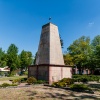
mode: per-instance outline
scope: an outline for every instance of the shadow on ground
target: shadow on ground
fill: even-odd
[[[81,92],[79,93],[80,92],[75,93],[75,91],[67,90],[67,88],[64,92],[58,93],[60,92],[56,92],[50,91],[51,92],[46,92],[47,88],[48,90],[49,88],[44,87],[46,88],[41,88],[46,90],[45,91],[44,93],[43,91],[41,95],[39,92],[40,91],[26,91],[28,95],[26,95],[30,97],[28,98],[31,100],[35,99],[36,100],[42,99],[40,100],[47,100],[45,99],[50,98],[52,100],[52,99],[59,100],[85,100],[86,98],[86,100],[90,99],[95,100],[99,100],[100,98],[99,96],[96,96],[89,93],[83,93]],[[60,91],[62,91],[62,89],[57,89]],[[79,94],[79,96],[77,95],[78,94]],[[80,95],[80,93],[82,94]]]
[[[92,88],[99,89],[100,89],[100,84],[89,84],[88,86]]]

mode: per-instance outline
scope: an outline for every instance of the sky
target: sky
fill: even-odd
[[[52,23],[57,25],[58,26],[60,35],[63,40],[64,44],[63,52],[65,52],[70,44],[72,44],[74,40],[75,40],[81,37],[82,36],[89,36],[91,39],[92,40],[95,36],[100,35],[100,0],[0,0],[0,46],[3,50],[7,51],[8,47],[13,43],[14,44],[18,47],[19,51],[20,54],[22,50],[29,51],[31,51],[35,56],[35,54],[38,49],[38,45],[39,43],[42,26],[43,25],[49,22],[49,17],[53,18],[51,20]]]

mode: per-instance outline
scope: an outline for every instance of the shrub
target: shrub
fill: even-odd
[[[32,77],[29,77],[27,80],[28,85],[29,84],[32,84],[37,82],[36,78]]]
[[[21,82],[26,82],[27,80],[27,78],[21,78]]]
[[[12,84],[20,84],[21,80],[22,79],[14,79],[12,82]]]
[[[4,87],[13,86],[17,86],[17,84],[12,84],[4,83],[0,85],[0,87]]]
[[[72,83],[74,82],[73,79],[69,78],[64,78],[61,80],[59,81],[62,82],[66,83],[66,85],[74,84]]]
[[[50,86],[59,87],[66,87],[66,85],[70,85],[73,84],[73,79],[69,78],[63,78],[63,79],[57,82],[55,82]]]
[[[23,71],[23,75],[28,75],[28,71],[25,71],[24,73]]]
[[[56,87],[58,84],[58,82],[52,82],[54,83],[50,86]]]
[[[87,90],[91,90],[87,85],[81,84],[73,84],[69,86],[71,87],[70,88],[74,90],[82,91]]]
[[[84,77],[80,79],[82,81],[80,82],[87,83],[88,81],[88,79]]]
[[[0,85],[0,87],[7,87],[11,85],[7,83],[6,83],[4,83]]]
[[[73,75],[73,78],[75,82],[82,82],[95,81],[99,81],[100,77],[100,76],[92,75]]]

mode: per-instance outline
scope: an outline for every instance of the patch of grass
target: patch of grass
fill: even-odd
[[[22,78],[27,78],[27,76],[15,76],[11,77],[0,77],[0,81],[4,81],[17,79]]]
[[[0,87],[4,87],[13,86],[18,86],[16,84],[12,84],[4,83],[0,85]]]
[[[70,88],[73,90],[83,91],[88,90],[90,91],[91,90],[87,85],[81,84],[73,84],[69,86],[71,87]]]

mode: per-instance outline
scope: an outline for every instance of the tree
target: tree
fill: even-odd
[[[33,59],[32,58],[32,53],[28,51],[24,51],[24,49],[19,56],[20,57],[21,65],[21,69],[24,70],[22,69],[27,70],[27,67],[32,64]]]
[[[18,49],[16,45],[15,44],[11,44],[8,48],[7,53],[8,60],[7,61],[7,65],[9,66],[10,70],[10,72],[14,71],[16,68],[17,70],[18,64],[19,66],[18,61]]]
[[[64,54],[64,61],[65,65],[74,65],[73,61],[73,57],[68,53],[66,54]]]
[[[33,62],[34,66],[36,63],[37,52],[36,52]]]
[[[6,60],[7,62],[7,57],[5,53],[2,49],[1,47],[0,49],[0,67],[5,67],[7,65]]]
[[[76,66],[77,65],[78,68],[80,69],[84,67],[85,65],[85,67],[89,67],[89,63],[91,62],[89,62],[91,50],[90,43],[90,38],[88,37],[82,36],[82,37],[74,41],[73,44],[72,44],[68,47],[68,51],[69,53],[73,58],[73,62]]]
[[[100,35],[98,35],[95,37],[94,38],[92,41],[91,45],[93,53],[92,52],[92,57],[94,64],[94,66],[95,68],[100,67]]]
[[[95,37],[94,38],[92,41],[91,45],[94,47],[97,47],[95,46],[100,45],[100,35],[98,35]]]
[[[95,58],[96,62],[96,67],[100,68],[100,45],[97,45],[96,48],[95,53],[95,57],[96,59]]]
[[[61,36],[60,34],[60,39],[61,47],[63,48],[64,45],[63,40],[61,37]]]

